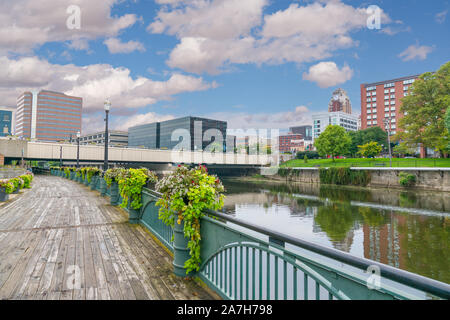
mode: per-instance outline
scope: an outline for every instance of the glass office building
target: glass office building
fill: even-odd
[[[8,108],[0,107],[0,136],[3,137],[7,136],[12,135],[13,112],[12,110]]]
[[[130,147],[142,147],[154,149],[159,149],[170,150],[174,148],[193,151],[198,150],[205,150],[208,145],[217,141],[216,148],[226,150],[226,140],[227,122],[209,119],[189,116],[157,123],[142,125],[129,128],[129,140],[128,142]]]

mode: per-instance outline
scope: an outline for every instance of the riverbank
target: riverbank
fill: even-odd
[[[350,170],[363,171],[369,176],[367,187],[397,188],[403,190],[424,190],[450,192],[450,168],[349,168]],[[281,168],[277,175],[267,175],[263,177],[268,180],[276,180],[288,182],[290,181],[317,184],[321,184],[319,168]],[[405,187],[400,184],[400,174],[403,172],[414,176],[415,182],[410,187]],[[282,174],[279,172],[283,170]]]

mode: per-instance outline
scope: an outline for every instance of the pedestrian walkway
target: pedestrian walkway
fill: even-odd
[[[190,299],[214,299],[212,295],[196,282],[175,277],[172,272],[172,258],[153,238],[143,227],[127,224],[127,213],[119,208],[109,205],[109,198],[102,198],[97,191],[91,191],[88,187],[69,180],[53,176],[36,176],[33,182],[33,188],[5,203],[0,204],[0,299],[32,299],[77,300],[160,299],[167,300]]]

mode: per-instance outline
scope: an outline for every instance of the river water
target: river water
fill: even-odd
[[[223,179],[226,190],[226,199],[223,211],[237,218],[257,224],[292,236],[347,252],[353,255],[373,260],[450,284],[450,194],[442,192],[409,191],[398,189],[376,189],[277,182],[257,181],[243,181],[236,179]]]

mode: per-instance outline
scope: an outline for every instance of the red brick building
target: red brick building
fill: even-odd
[[[279,136],[279,152],[284,153],[282,152],[303,151],[305,150],[305,145],[303,137],[301,134],[290,134],[286,135],[283,135]]]
[[[390,127],[392,135],[396,133],[398,129],[398,121],[403,115],[400,111],[402,98],[409,94],[409,88],[414,81],[420,76],[418,75],[406,77],[373,83],[367,84],[361,84],[361,130],[377,126],[386,131],[384,121],[386,119],[390,119]]]

